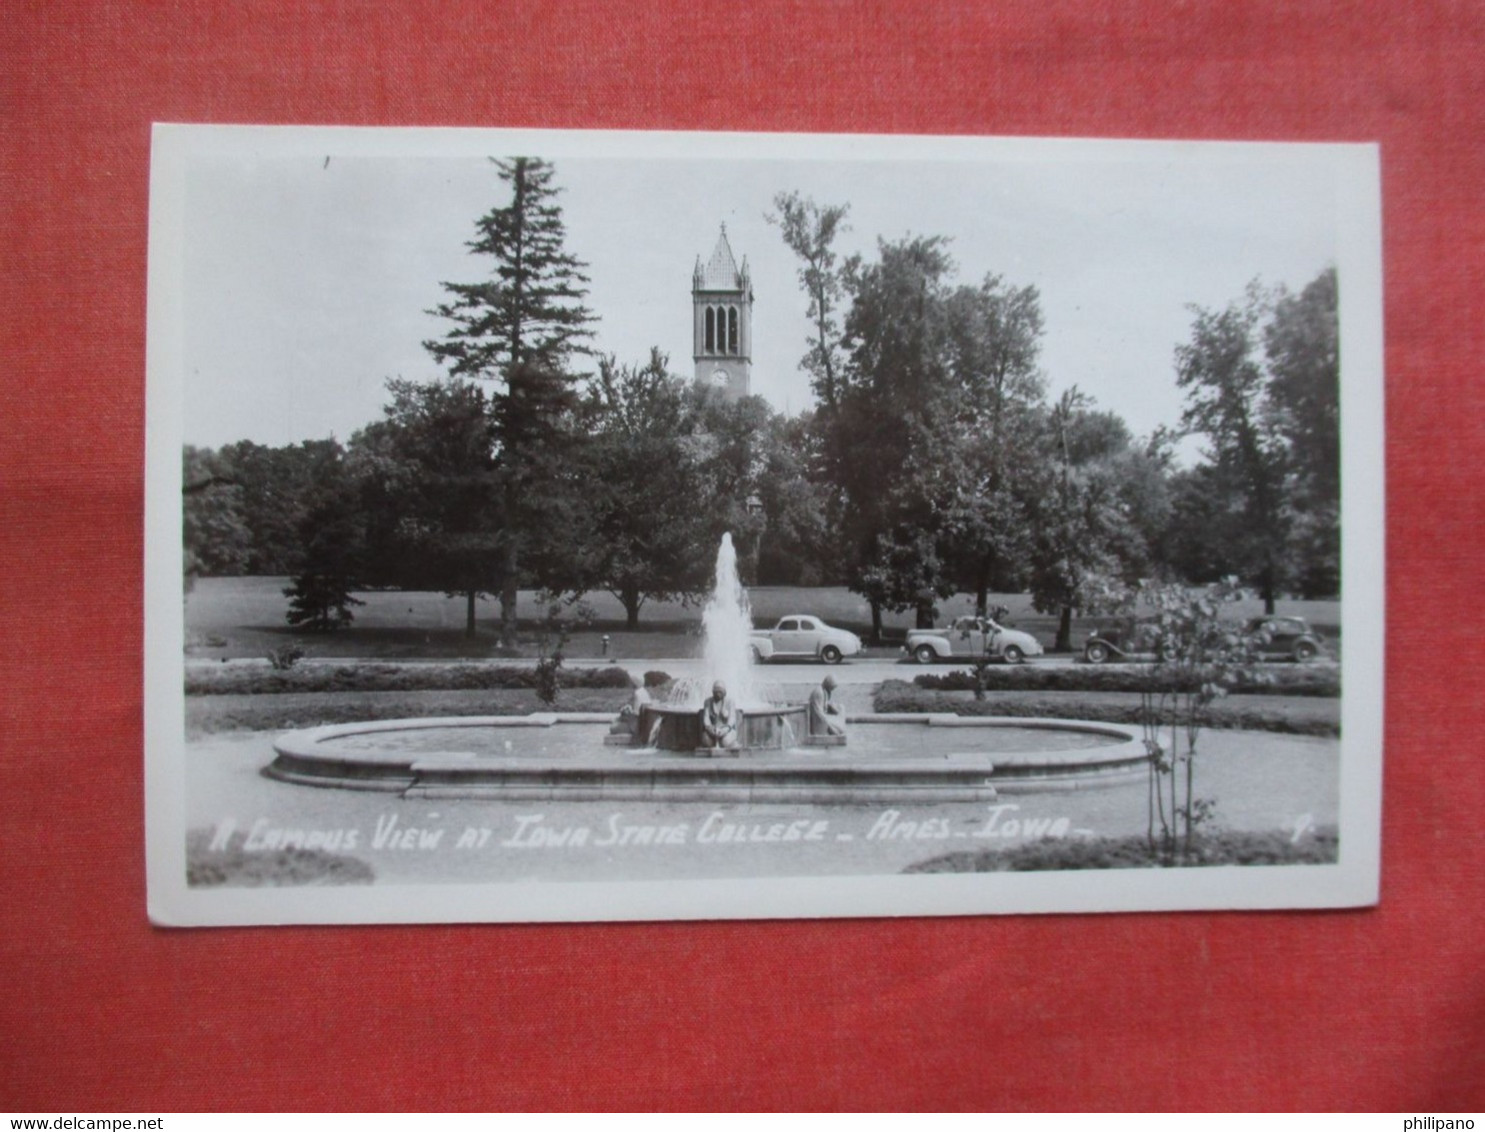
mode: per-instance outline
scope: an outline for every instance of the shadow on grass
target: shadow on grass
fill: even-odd
[[[232,835],[225,849],[212,849],[212,831],[199,829],[187,832],[187,884],[192,887],[272,887],[371,884],[375,878],[374,869],[364,861],[319,849],[290,847],[249,852],[245,848],[246,834]]]

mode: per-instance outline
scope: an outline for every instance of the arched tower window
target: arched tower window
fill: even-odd
[[[738,333],[738,312],[736,307],[730,307],[728,313],[728,353],[739,354]]]
[[[715,328],[715,314],[713,308],[708,306],[705,312],[705,350],[709,353],[715,352],[716,335]]]

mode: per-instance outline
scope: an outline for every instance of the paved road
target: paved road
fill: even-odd
[[[922,673],[944,673],[971,667],[967,662],[923,665],[903,660],[869,657],[848,659],[834,666],[812,661],[778,661],[760,665],[758,670],[761,682],[776,684],[815,684],[831,673],[841,685],[877,684],[889,679],[909,680]],[[582,658],[566,661],[569,668],[620,666],[639,679],[648,671],[663,671],[676,678],[705,678],[704,661],[696,657],[682,658]],[[358,664],[424,664],[460,665],[475,664],[508,667],[529,667],[536,663],[535,658],[464,659],[444,658],[413,659],[345,658],[307,658],[299,663],[304,666]],[[267,666],[267,661],[259,658],[238,658],[229,661],[187,660],[188,667],[220,667],[223,663],[238,666]],[[1072,656],[1040,657],[1028,662],[1028,666],[1066,667],[1076,662]]]
[[[791,684],[819,683],[827,673],[833,675],[839,684],[877,684],[889,679],[911,680],[915,676],[928,672],[943,673],[971,667],[968,663],[940,663],[926,666],[915,663],[881,658],[855,658],[833,666],[818,662],[774,662],[758,666],[759,679],[766,683]],[[618,660],[612,662],[639,676],[650,670],[661,670],[678,677],[697,678],[705,676],[701,658],[668,659]],[[1039,666],[1066,666],[1073,663],[1072,657],[1056,657],[1027,662]],[[582,661],[578,664],[593,664],[602,662]]]
[[[809,685],[817,683],[828,673],[834,675],[839,685],[874,685],[890,679],[909,680],[922,673],[944,673],[971,668],[968,662],[946,662],[926,665],[880,657],[851,658],[833,666],[809,661],[778,661],[758,666],[761,683],[780,685]],[[705,679],[704,662],[699,658],[579,658],[566,661],[569,668],[620,666],[640,680],[647,671],[662,671],[676,678]],[[324,657],[304,659],[301,665],[388,664],[427,664],[460,665],[477,664],[506,667],[534,666],[535,658],[457,659],[453,658],[401,659]],[[1072,655],[1040,657],[1025,663],[1027,667],[1068,667],[1080,662]],[[234,665],[266,666],[266,659],[240,658],[227,661],[187,660],[187,667],[218,667],[223,663]],[[1139,668],[1144,666],[1107,664],[1103,668]],[[1317,660],[1309,666],[1335,665],[1335,661]]]

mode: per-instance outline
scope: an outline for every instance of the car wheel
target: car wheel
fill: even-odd
[[[1024,662],[1025,658],[1024,653],[1020,646],[1014,645],[1007,645],[1003,650],[1002,655],[1005,661],[1010,664],[1020,664]]]
[[[917,647],[913,655],[919,664],[931,664],[937,659],[937,655],[934,649],[930,645],[924,644]]]
[[[837,647],[832,645],[828,645],[821,648],[820,657],[826,664],[836,664],[840,662],[842,658],[841,650]]]
[[[1294,647],[1293,651],[1294,659],[1299,662],[1305,662],[1314,659],[1318,651],[1315,645],[1307,641],[1299,641]]]
[[[1085,654],[1086,659],[1089,663],[1098,664],[1106,662],[1110,655],[1108,648],[1100,643],[1091,643],[1086,647]]]
[[[752,659],[755,664],[760,664],[764,662],[764,657],[761,651],[754,646],[751,650]]]

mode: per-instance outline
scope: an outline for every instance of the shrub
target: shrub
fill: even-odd
[[[306,654],[304,649],[296,644],[287,644],[274,649],[267,654],[267,659],[274,671],[287,671],[293,669],[299,660],[303,659]]]
[[[967,693],[929,691],[900,680],[883,682],[873,697],[873,708],[876,713],[943,714],[1032,718],[1095,719],[1138,726],[1146,718],[1138,698],[1123,698],[1100,692],[991,693],[983,700],[967,699]],[[1287,701],[1277,697],[1233,697],[1209,707],[1209,725],[1218,728],[1324,736],[1339,735],[1339,719],[1334,703],[1315,697]]]
[[[560,652],[552,656],[543,656],[537,662],[533,670],[533,685],[539,699],[547,706],[555,706],[561,682],[563,657]]]
[[[539,679],[533,667],[468,664],[381,664],[320,665],[291,671],[231,666],[216,668],[192,668],[187,671],[185,685],[186,695],[277,694],[300,692],[376,692],[505,689],[537,689]],[[561,668],[555,676],[562,688],[630,688],[628,673],[618,665],[604,668]]]
[[[981,678],[984,691],[1051,691],[1144,692],[1158,676],[1155,667],[1076,665],[1064,667],[1021,666],[985,666]],[[1340,697],[1340,672],[1336,667],[1259,665],[1234,677],[1228,694],[1277,694],[1294,696]],[[926,673],[915,676],[913,683],[923,689],[934,691],[976,692],[978,673],[961,669],[939,673]],[[1178,681],[1195,689],[1201,681],[1194,675]]]
[[[523,715],[550,710],[531,689],[484,689],[474,690],[353,693],[331,696],[312,693],[302,694],[187,698],[185,716],[187,734],[191,736],[237,731],[278,731],[331,724],[390,719],[483,715]],[[565,689],[562,709],[572,712],[618,713],[630,696],[619,689]]]

